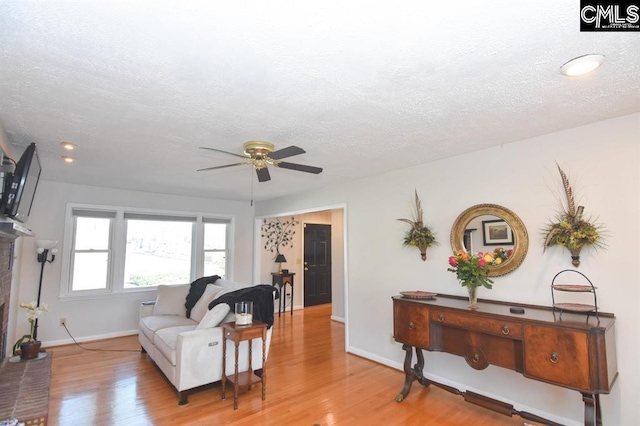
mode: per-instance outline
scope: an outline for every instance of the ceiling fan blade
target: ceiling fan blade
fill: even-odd
[[[197,171],[204,171],[213,170],[231,167],[247,164],[246,162],[240,162],[242,163],[237,163],[219,166],[212,167],[200,169],[197,169]]]
[[[256,169],[257,176],[259,182],[265,182],[270,180],[270,174],[267,168],[265,167],[260,169]]]
[[[198,147],[201,149],[210,150],[226,154],[231,155],[242,158],[248,158],[244,155],[242,155],[225,151],[213,148],[207,147]]]
[[[318,174],[324,170],[322,168],[311,166],[292,163],[284,162],[279,162],[275,165],[278,167],[288,169],[305,172],[309,173]]]
[[[297,155],[304,154],[306,151],[296,146],[290,146],[273,152],[268,155],[271,159],[277,160]]]

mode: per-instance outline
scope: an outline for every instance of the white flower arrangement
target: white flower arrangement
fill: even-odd
[[[48,306],[45,302],[38,306],[36,302],[34,301],[28,303],[20,303],[19,306],[21,308],[27,309],[28,313],[27,318],[30,324],[30,333],[23,336],[19,339],[13,347],[13,353],[15,354],[20,345],[26,341],[31,343],[35,341],[34,335],[36,328],[36,321],[39,316],[48,311]]]

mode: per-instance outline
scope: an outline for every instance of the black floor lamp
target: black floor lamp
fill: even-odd
[[[55,256],[59,251],[55,248],[59,241],[49,240],[37,240],[37,261],[41,264],[39,282],[37,301],[37,306],[40,306],[41,295],[44,267],[47,262],[51,263],[55,260]],[[36,318],[34,328],[34,339],[37,340],[38,326],[38,318]],[[49,254],[51,254],[51,258],[49,261]]]

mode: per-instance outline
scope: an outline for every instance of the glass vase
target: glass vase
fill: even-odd
[[[253,316],[253,301],[242,301],[235,303],[235,309],[236,325],[241,326],[251,325]]]
[[[467,286],[469,302],[469,306],[468,307],[472,309],[478,309],[477,302],[478,287],[474,286]]]

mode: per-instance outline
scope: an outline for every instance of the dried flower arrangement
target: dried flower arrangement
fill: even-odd
[[[565,209],[557,214],[557,222],[550,223],[543,229],[544,237],[544,248],[551,246],[561,246],[566,248],[570,251],[572,259],[572,264],[577,267],[580,265],[580,251],[585,246],[605,247],[601,237],[603,226],[596,223],[590,218],[585,218],[583,214],[584,208],[583,206],[576,207],[573,191],[566,175],[561,168],[557,164],[562,181],[567,201],[567,205]]]
[[[426,252],[427,248],[438,244],[434,234],[429,227],[424,224],[423,215],[423,211],[421,206],[421,202],[419,198],[416,189],[415,194],[415,209],[413,212],[413,220],[404,218],[396,219],[410,225],[411,227],[405,234],[403,245],[411,247],[418,247],[420,251],[422,260],[425,261],[427,257]]]

